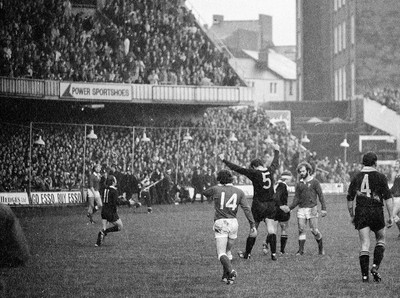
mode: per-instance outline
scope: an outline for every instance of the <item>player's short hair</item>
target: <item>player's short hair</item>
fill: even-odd
[[[222,184],[228,184],[233,182],[233,176],[231,172],[231,171],[224,169],[225,170],[220,170],[217,175],[217,181],[221,183]]]
[[[307,162],[302,162],[298,164],[296,171],[298,173],[300,173],[300,169],[303,167],[305,167],[308,173],[309,172],[311,174],[313,173],[313,169],[311,165]]]
[[[106,186],[108,187],[114,184],[115,183],[116,185],[117,181],[117,180],[115,176],[111,175],[109,175],[106,180]]]
[[[372,166],[376,164],[377,160],[378,159],[376,154],[373,152],[367,152],[367,153],[363,155],[362,164],[365,166]]]
[[[255,158],[257,159],[253,159],[250,164],[250,165],[251,168],[255,168],[260,166],[264,166],[264,165],[263,161],[259,158]]]

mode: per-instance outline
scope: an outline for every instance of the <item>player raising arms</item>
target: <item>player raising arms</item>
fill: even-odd
[[[360,245],[359,263],[361,268],[362,278],[362,282],[368,282],[370,235],[370,231],[375,232],[376,243],[374,251],[371,273],[375,282],[381,282],[381,277],[378,270],[384,255],[385,247],[385,221],[383,207],[385,201],[389,217],[388,220],[388,228],[393,224],[393,203],[392,196],[389,189],[386,176],[376,170],[377,162],[377,155],[373,152],[368,152],[363,157],[362,163],[364,167],[352,180],[349,187],[347,196],[348,208],[352,222],[359,233]],[[353,204],[356,199],[356,206],[354,211]]]
[[[109,175],[106,180],[106,187],[102,195],[102,199],[104,204],[101,212],[102,222],[102,230],[98,234],[97,241],[95,246],[101,246],[105,236],[107,236],[108,233],[121,231],[123,227],[122,221],[119,217],[117,212],[118,198],[118,192],[116,187],[117,181],[113,175]],[[109,223],[113,226],[107,229],[107,223]]]
[[[270,243],[271,253],[271,259],[276,261],[276,238],[277,222],[275,219],[277,209],[277,205],[273,198],[274,190],[274,174],[279,165],[279,145],[274,144],[274,157],[270,167],[264,167],[264,162],[260,159],[255,159],[251,161],[250,168],[244,168],[234,164],[224,159],[224,155],[220,153],[219,157],[230,169],[249,178],[252,182],[254,190],[253,201],[251,208],[257,230],[261,221],[265,221],[267,227],[268,237],[268,243]],[[246,241],[246,248],[245,252],[239,252],[239,257],[246,259],[250,258],[252,249],[257,238],[250,234]]]
[[[238,222],[236,217],[238,209],[238,205],[240,205],[244,212],[250,224],[250,233],[254,238],[257,233],[254,220],[250,208],[250,206],[243,191],[233,185],[233,176],[229,170],[220,170],[217,175],[217,180],[219,184],[206,189],[203,194],[210,200],[214,202],[215,211],[214,216],[214,222],[213,229],[215,234],[217,253],[219,259],[223,267],[223,272],[222,281],[228,284],[232,284],[236,277],[237,273],[232,267],[231,262],[231,251],[238,233]]]

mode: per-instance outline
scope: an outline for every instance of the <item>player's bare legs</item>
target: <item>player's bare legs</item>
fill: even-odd
[[[324,255],[325,253],[323,248],[322,235],[320,232],[318,228],[318,218],[316,217],[314,217],[309,219],[311,231],[315,238],[318,244],[318,248],[319,252],[320,255]]]
[[[236,239],[232,239],[228,238],[226,249],[226,253],[229,259],[232,261],[233,258],[232,253],[232,248],[234,244],[235,240]]]
[[[216,245],[218,258],[221,263],[223,267],[223,272],[222,281],[228,283],[230,272],[231,274],[233,270],[232,267],[231,262],[226,252],[227,252],[229,245],[231,250],[233,245],[234,239],[228,239],[228,237],[217,237],[216,240]],[[235,272],[235,276],[236,278],[236,274]]]
[[[307,219],[305,218],[298,218],[298,225],[299,239],[299,248],[297,253],[295,254],[298,255],[303,255],[304,253],[304,249],[306,238],[306,233]]]
[[[399,231],[400,232],[400,197],[394,197],[393,200],[393,210],[394,220]],[[398,238],[400,238],[400,234],[399,234]]]

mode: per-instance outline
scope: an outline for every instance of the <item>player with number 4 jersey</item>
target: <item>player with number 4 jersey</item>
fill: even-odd
[[[214,202],[214,210],[215,208],[213,229],[215,234],[217,253],[218,257],[223,267],[223,272],[222,281],[228,284],[233,284],[237,274],[232,268],[231,262],[232,256],[231,250],[237,237],[238,229],[238,222],[236,217],[238,209],[238,206],[241,206],[250,225],[250,234],[256,235],[255,222],[250,209],[250,206],[243,191],[232,184],[233,176],[229,170],[220,170],[217,176],[218,185],[206,189],[203,193],[207,198],[209,200]]]
[[[266,224],[268,235],[268,243],[270,243],[271,251],[271,259],[276,261],[276,237],[277,225],[276,216],[277,208],[279,208],[274,196],[274,174],[279,165],[279,145],[273,143],[274,153],[274,157],[270,166],[264,168],[264,164],[262,160],[258,158],[251,161],[250,168],[244,168],[230,162],[225,159],[223,153],[218,156],[230,169],[240,174],[244,175],[252,181],[254,193],[251,210],[256,224],[256,228],[258,229],[260,222],[264,221]],[[246,248],[245,252],[239,252],[239,257],[249,260],[251,252],[257,238],[250,235],[249,236],[246,241]]]
[[[373,152],[367,152],[363,157],[363,168],[352,180],[349,187],[347,196],[348,208],[351,220],[359,234],[360,246],[359,260],[363,282],[369,282],[369,267],[370,231],[374,232],[376,240],[373,256],[373,264],[370,271],[375,282],[381,282],[381,277],[378,270],[383,259],[385,248],[385,220],[383,206],[386,205],[388,216],[387,227],[391,227],[393,223],[393,204],[392,195],[389,189],[386,176],[377,171],[377,155]],[[354,210],[353,201],[357,202]]]

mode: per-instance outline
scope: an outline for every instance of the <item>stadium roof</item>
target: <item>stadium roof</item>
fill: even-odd
[[[291,60],[283,55],[278,53],[272,49],[268,49],[268,54],[267,65],[268,69],[269,69],[284,79],[291,80],[296,80],[296,63]],[[259,58],[259,52],[247,50],[243,50],[248,56],[258,62],[262,62]]]

